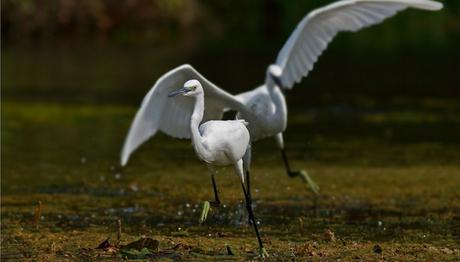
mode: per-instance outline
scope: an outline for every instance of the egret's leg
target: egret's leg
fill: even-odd
[[[300,177],[302,180],[315,195],[319,195],[319,186],[313,181],[305,170],[296,171],[292,171],[291,167],[290,167],[288,159],[286,153],[284,149],[284,141],[282,133],[278,133],[275,137],[276,142],[279,149],[280,149],[287,175],[292,178],[295,177]]]
[[[247,169],[246,172],[246,180],[245,182],[246,186],[246,190],[249,200],[252,206],[252,197],[250,191],[251,193],[250,186],[250,173]],[[248,224],[251,225],[252,225],[253,222],[252,221],[250,217],[248,215]]]
[[[251,144],[249,144],[245,154],[243,158],[243,168],[245,172],[246,178],[245,185],[246,183],[246,191],[250,200],[251,204],[252,203],[252,199],[250,183],[250,166],[252,154],[252,151]],[[248,216],[248,224],[251,225],[252,223],[251,219]]]
[[[252,151],[251,144],[249,144],[245,154],[243,158],[243,168],[245,172],[246,176],[246,182],[245,180],[246,188],[247,192],[250,199],[252,199],[251,195],[250,184],[250,168],[252,155]]]
[[[220,206],[221,202],[218,194],[218,191],[216,186],[215,177],[213,173],[211,176],[213,188],[215,201],[210,204],[213,204],[213,206]]]
[[[208,166],[209,170],[210,170],[212,183],[214,194],[215,201],[205,201],[203,204],[203,206],[201,214],[199,221],[200,224],[204,222],[207,218],[207,216],[209,212],[211,206],[215,207],[219,207],[221,203],[219,197],[217,188],[215,178],[216,171],[210,166]]]
[[[214,168],[213,166],[209,165],[206,166],[208,167],[211,177],[212,184],[213,188],[214,196],[214,201],[211,201],[210,203],[211,205],[216,207],[220,206],[221,202],[220,200],[218,191],[215,179],[215,174],[216,176],[217,172]]]
[[[248,196],[252,203],[251,189],[250,191],[250,173],[247,169],[246,171],[246,190],[248,194]]]
[[[249,218],[252,222],[255,231],[259,246],[259,252],[262,257],[268,257],[268,254],[263,246],[262,240],[261,240],[257,225],[253,211],[252,206],[252,202],[250,198],[246,189],[244,178],[244,173],[242,160],[240,160],[236,163],[235,167],[236,171],[240,178],[243,191],[245,198],[246,207],[248,214]]]

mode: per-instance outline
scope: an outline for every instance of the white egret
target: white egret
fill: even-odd
[[[182,89],[169,93],[169,97],[183,96],[182,100],[177,99],[177,103],[182,103],[188,99],[194,103],[193,112],[190,117],[189,124],[189,129],[191,133],[191,138],[194,149],[198,157],[210,167],[212,177],[214,177],[213,166],[224,166],[233,165],[236,172],[240,179],[244,195],[249,218],[253,225],[258,240],[261,256],[267,255],[262,243],[252,209],[252,201],[245,187],[244,180],[244,176],[243,157],[249,148],[250,138],[249,132],[246,127],[247,123],[243,120],[232,120],[224,121],[220,120],[209,121],[202,123],[205,109],[205,92],[198,80],[188,80],[184,85]]]
[[[302,19],[280,51],[275,62],[267,68],[264,84],[250,91],[233,96],[210,82],[189,65],[182,65],[168,72],[159,79],[145,97],[141,107],[137,113],[125,142],[121,156],[121,165],[126,164],[132,152],[159,130],[175,138],[190,138],[192,134],[188,126],[193,105],[192,101],[178,100],[172,103],[165,101],[164,96],[180,83],[190,79],[198,79],[201,83],[206,94],[204,117],[205,121],[213,119],[221,119],[224,111],[232,109],[238,111],[238,117],[245,119],[249,123],[248,128],[253,142],[268,137],[274,137],[277,145],[281,152],[287,173],[291,177],[300,176],[307,180],[307,175],[301,172],[292,171],[284,150],[283,133],[286,129],[287,119],[287,107],[283,91],[291,88],[310,72],[318,58],[327,47],[329,43],[339,32],[346,31],[354,32],[366,27],[377,24],[403,10],[409,8],[429,10],[438,10],[442,8],[442,3],[429,0],[342,0],[312,11]],[[249,167],[250,154],[246,163]]]

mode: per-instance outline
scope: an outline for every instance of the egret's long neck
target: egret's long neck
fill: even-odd
[[[199,128],[201,122],[203,118],[204,112],[204,96],[205,95],[201,94],[195,97],[195,103],[193,113],[192,113],[190,125],[192,137],[192,141],[194,149],[195,149],[196,153],[202,156],[206,156],[207,155],[207,151],[202,142],[202,137],[200,133]]]
[[[287,107],[284,95],[279,87],[277,87],[273,80],[269,79],[267,79],[266,83],[269,94],[275,106],[275,115],[282,118],[286,118],[287,112]]]

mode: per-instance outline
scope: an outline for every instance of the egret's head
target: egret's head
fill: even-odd
[[[281,80],[282,72],[282,70],[280,66],[273,64],[268,67],[267,72],[268,77],[272,79],[276,85],[280,87],[280,88],[283,87]]]
[[[185,81],[184,87],[180,89],[172,92],[167,96],[169,97],[173,97],[178,95],[187,96],[196,96],[203,93],[203,89],[199,81],[197,80],[190,80],[186,82]]]

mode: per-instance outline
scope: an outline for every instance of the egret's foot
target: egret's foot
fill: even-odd
[[[308,189],[312,192],[317,196],[319,195],[319,191],[320,189],[318,185],[313,181],[305,170],[300,170],[302,171],[292,171],[288,173],[288,176],[291,177],[297,177],[297,176],[301,178],[303,182],[307,185]]]
[[[266,248],[260,248],[259,251],[259,256],[264,259],[264,258],[268,258],[269,256],[269,255],[265,249]]]
[[[204,201],[203,206],[203,207],[201,215],[199,219],[199,223],[202,224],[207,218],[208,212],[209,214],[210,206],[210,202],[208,201]]]

